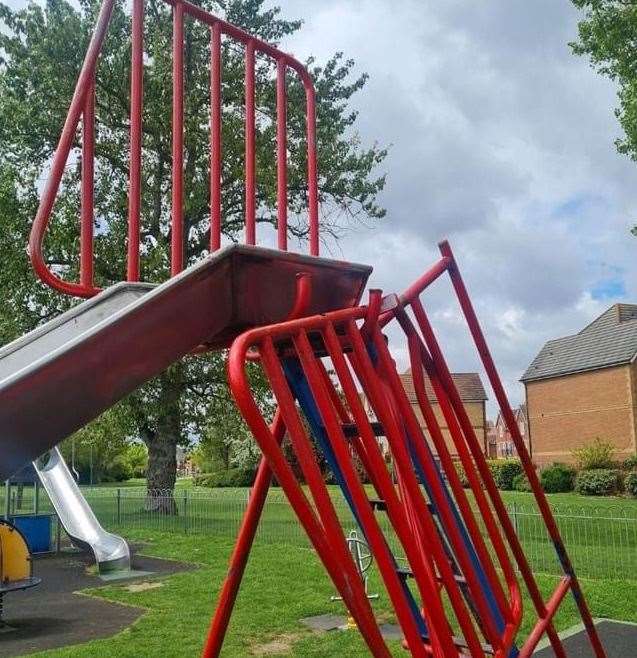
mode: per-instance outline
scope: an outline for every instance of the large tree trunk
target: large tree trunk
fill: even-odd
[[[165,514],[177,514],[177,507],[174,500],[173,493],[176,480],[176,447],[181,438],[181,400],[184,388],[181,365],[176,364],[160,376],[160,392],[158,405],[161,410],[157,419],[156,431],[145,440],[149,453],[147,475],[147,505],[150,509]]]

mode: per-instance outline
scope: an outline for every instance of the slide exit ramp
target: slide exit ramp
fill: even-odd
[[[74,545],[85,550],[93,551],[100,574],[116,571],[130,571],[130,552],[127,542],[121,537],[106,531],[101,525],[79,488],[58,448],[54,447],[51,451],[33,463],[42,484],[48,495],[61,523]]]

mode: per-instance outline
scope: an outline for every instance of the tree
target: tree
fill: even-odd
[[[29,224],[37,206],[38,190],[56,145],[99,6],[94,0],[80,0],[79,11],[63,0],[48,0],[44,7],[34,3],[18,11],[0,3],[0,113],[0,192],[0,220],[10,224],[13,233],[0,239],[8,243],[1,275],[11,289],[9,306],[0,310],[3,339],[8,340],[63,310],[71,301],[46,290],[34,280],[23,252]],[[380,219],[385,213],[376,200],[386,180],[375,172],[387,153],[376,145],[364,149],[355,130],[357,115],[350,107],[351,98],[366,84],[366,75],[354,75],[354,63],[338,53],[321,68],[309,60],[317,91],[317,136],[323,235],[337,237],[352,219]],[[95,240],[97,284],[105,286],[123,278],[127,207],[130,46],[130,20],[124,3],[117,3],[97,71],[95,213],[98,229]],[[149,491],[173,489],[176,475],[176,446],[203,435],[218,396],[227,400],[223,354],[184,358],[120,403],[117,414],[123,436],[132,427],[149,449],[147,478]],[[158,0],[148,0],[144,32],[146,54],[144,75],[142,234],[142,279],[162,282],[168,275],[171,155],[170,120],[171,77],[170,6]],[[186,260],[189,265],[206,252],[208,220],[209,29],[188,20],[185,27],[185,85],[186,89],[184,163]],[[243,224],[243,52],[223,42],[223,234],[237,240]],[[276,173],[272,160],[275,145],[273,67],[259,60],[256,75],[257,104],[258,222],[273,225],[276,221]],[[79,161],[77,148],[67,167],[47,239],[47,258],[60,274],[72,278],[77,276],[79,184]],[[290,234],[303,242],[308,230],[302,210],[306,205],[302,86],[290,79],[288,116],[290,161],[289,172]],[[282,19],[278,9],[264,9],[264,0],[201,0],[200,5],[274,44],[301,28],[301,22]]]
[[[588,56],[592,66],[601,74],[616,82],[618,86],[618,105],[615,112],[625,135],[615,141],[618,152],[637,162],[637,3],[632,0],[572,0],[573,4],[584,12],[584,19],[578,23],[579,40],[569,45],[577,55]],[[637,237],[637,225],[631,231]]]

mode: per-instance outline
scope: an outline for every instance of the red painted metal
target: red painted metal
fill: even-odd
[[[310,74],[300,62],[276,48],[185,0],[165,0],[173,9],[172,181],[171,224],[171,276],[179,273],[185,267],[184,186],[183,158],[184,140],[184,17],[188,16],[208,26],[211,30],[210,249],[215,252],[221,245],[222,217],[221,213],[222,173],[221,123],[222,119],[221,78],[221,37],[224,36],[246,47],[246,165],[245,208],[246,242],[256,244],[256,174],[254,77],[257,56],[274,61],[277,67],[277,106],[283,115],[277,117],[277,151],[279,155],[277,169],[277,201],[286,204],[288,196],[285,163],[286,155],[285,78],[288,71],[295,71],[305,91],[309,252],[316,256],[319,252],[319,232],[315,114],[316,110],[315,92]],[[35,272],[45,283],[62,293],[82,297],[91,297],[100,291],[92,282],[92,253],[89,260],[88,249],[92,241],[86,231],[93,187],[90,171],[94,168],[94,149],[90,139],[94,132],[87,124],[96,122],[87,102],[97,71],[99,57],[112,15],[114,0],[104,0],[81,70],[32,229],[29,244],[29,251]],[[50,269],[44,257],[43,244],[65,168],[75,139],[81,118],[88,144],[82,146],[83,154],[93,153],[83,161],[82,204],[80,225],[84,230],[80,252],[81,272],[79,282],[67,281]],[[136,282],[140,277],[140,249],[142,146],[143,78],[144,59],[143,42],[144,0],[132,0],[132,46],[129,175],[128,232],[126,279]],[[287,249],[287,207],[277,207],[278,227],[278,246]]]
[[[94,151],[95,145],[94,126],[95,104],[95,80],[92,79],[86,96],[83,114],[82,141],[82,156],[81,165],[82,169],[80,253],[80,284],[88,288],[93,288],[93,271],[94,199],[93,187],[94,179]]]
[[[278,240],[278,248],[283,250],[287,249],[287,161],[287,109],[286,86],[286,64],[285,59],[281,57],[277,61],[276,97],[277,119],[277,130],[276,134],[277,150],[277,198],[278,220],[277,224]]]
[[[133,0],[132,17],[131,89],[129,179],[127,277],[127,281],[139,281],[140,275],[140,233],[142,133],[143,91],[143,30],[144,0]]]
[[[222,108],[221,95],[222,62],[221,57],[221,27],[217,22],[211,29],[211,134],[210,167],[211,171],[210,180],[210,211],[211,215],[210,238],[210,251],[213,252],[220,248],[221,244],[222,207],[221,202],[221,172],[222,150],[221,117]]]
[[[565,570],[565,577],[545,604],[486,462],[483,450],[471,426],[422,303],[421,293],[448,271],[501,408],[511,411],[449,247],[443,244],[443,257],[402,295],[381,299],[377,290],[370,293],[370,304],[251,330],[236,340],[230,352],[229,379],[235,397],[270,466],[287,473],[283,488],[340,592],[342,583],[334,574],[335,565],[340,573],[349,569],[348,556],[341,551],[342,531],[334,523],[335,511],[309,449],[309,441],[282,366],[283,359],[298,358],[351,498],[353,510],[373,553],[412,655],[430,654],[442,657],[492,654],[498,658],[506,658],[516,640],[522,616],[522,598],[516,568],[532,598],[538,618],[519,655],[528,658],[546,633],[557,657],[566,655],[551,621],[568,591],[573,591],[598,658],[605,656],[545,497],[535,479],[528,477]],[[258,350],[314,499],[318,521],[333,550],[329,557],[308,517],[309,509],[299,497],[300,485],[291,475],[280,447],[263,435],[265,425],[250,391],[244,368],[245,359]],[[351,459],[358,455],[378,496],[385,501],[388,518],[411,568],[430,638],[421,639],[401,584],[396,580],[395,565]],[[404,389],[381,328],[394,320],[405,334],[418,407],[428,430],[425,434]],[[450,501],[436,475],[435,453],[504,623],[497,627],[484,588],[456,524]],[[477,509],[472,506],[456,472],[450,448],[425,390],[424,372],[429,377],[455,449],[464,466]],[[400,485],[396,490],[379,449],[368,411],[384,429]],[[431,498],[426,500],[414,473],[411,454],[415,454],[424,472]],[[451,549],[467,589],[462,592],[445,551]],[[445,531],[448,548],[443,547],[430,505],[436,507],[438,520]],[[521,437],[518,448],[524,465],[535,475]],[[368,627],[362,631],[374,656],[378,649]],[[346,605],[364,604],[364,595],[352,591]],[[356,426],[358,435],[347,440],[343,430],[343,423]],[[446,612],[440,597],[443,590],[452,607]],[[454,637],[451,628],[462,631],[462,641]],[[368,400],[368,409],[361,404],[361,390]],[[220,647],[223,639],[217,636],[215,646]],[[425,449],[428,442],[435,452]]]
[[[171,230],[171,277],[182,271],[183,267],[184,246],[183,241],[183,153],[184,127],[183,122],[184,100],[184,8],[182,2],[175,2],[173,9],[173,85],[172,108],[172,207]]]

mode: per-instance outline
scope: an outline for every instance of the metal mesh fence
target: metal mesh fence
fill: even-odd
[[[158,531],[206,535],[234,539],[251,493],[248,489],[177,489],[173,492],[160,491],[149,497],[145,488],[117,488],[95,487],[83,489],[83,493],[99,520],[107,529],[124,534],[131,531]],[[581,505],[553,505],[554,514],[576,569],[581,577],[637,579],[637,506],[627,502],[614,505],[603,504],[595,505],[587,501]],[[540,515],[532,500],[527,503],[511,502],[506,506],[533,570],[540,573],[561,574],[554,550]],[[308,546],[308,540],[281,489],[273,488],[269,494],[257,537],[259,542]],[[32,487],[25,487],[20,500],[15,488],[7,509],[3,488],[0,494],[1,509],[13,513],[30,513],[36,508],[40,512],[54,512],[46,495],[42,491],[36,507]],[[355,522],[342,496],[336,490],[333,495],[336,509],[346,532],[355,527]],[[377,517],[393,549],[400,552],[385,514],[378,512]]]

